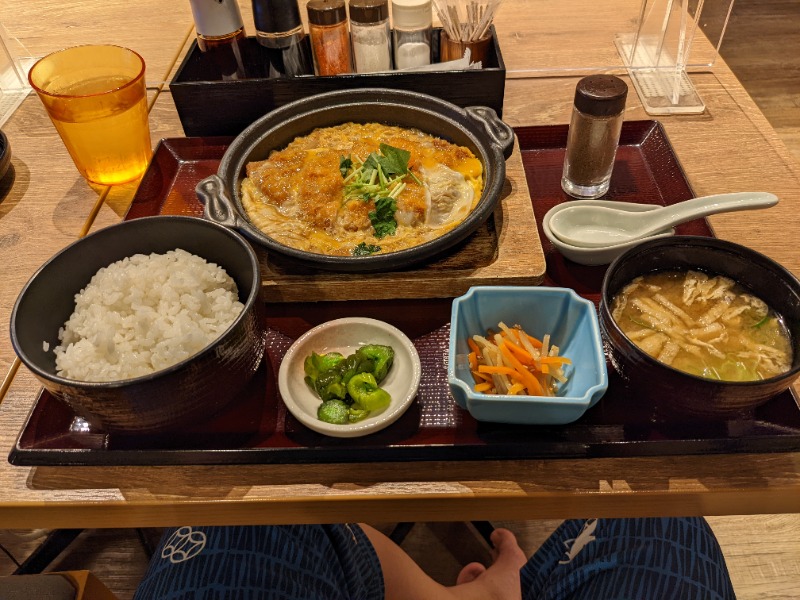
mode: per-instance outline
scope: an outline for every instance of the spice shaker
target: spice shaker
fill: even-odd
[[[252,5],[257,39],[260,45],[268,50],[271,77],[309,75],[313,75],[314,71],[310,40],[304,31],[297,0],[252,0]]]
[[[572,197],[580,199],[600,198],[608,191],[622,125],[628,88],[624,81],[614,75],[591,75],[581,79],[576,86],[572,116],[570,123],[561,185],[563,190]]]
[[[388,0],[349,0],[350,27],[354,64],[356,72],[363,73],[386,71],[391,69],[391,31],[389,23],[389,13]]]
[[[195,24],[198,48],[204,53],[208,55],[208,63],[214,65],[222,79],[233,79],[245,77],[240,45],[245,40],[245,31],[237,0],[189,0]]]
[[[346,9],[344,0],[310,0],[306,6],[308,14],[309,28],[314,59],[318,75],[326,76],[352,72],[352,61]]]
[[[394,47],[394,59],[396,69],[403,69],[427,65],[431,63],[432,7],[431,0],[392,0],[393,39]]]

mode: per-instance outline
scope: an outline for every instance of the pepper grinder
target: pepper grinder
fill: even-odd
[[[567,144],[561,184],[564,192],[577,199],[592,199],[601,197],[608,191],[621,131],[628,88],[624,81],[614,75],[591,75],[581,79],[576,86],[572,116],[569,127]]]

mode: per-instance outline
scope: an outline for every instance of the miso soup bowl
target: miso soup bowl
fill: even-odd
[[[785,268],[771,259],[749,248],[725,240],[695,236],[676,236],[647,241],[624,253],[609,266],[603,281],[599,317],[608,355],[614,368],[636,395],[651,400],[658,413],[669,415],[681,415],[705,419],[728,419],[747,413],[789,388],[800,373],[800,281]],[[784,321],[790,333],[793,351],[792,366],[786,373],[767,379],[749,382],[730,382],[707,379],[682,372],[658,361],[640,349],[624,334],[611,315],[610,307],[614,298],[626,284],[638,276],[665,270],[685,271],[689,269],[729,277],[768,304]]]

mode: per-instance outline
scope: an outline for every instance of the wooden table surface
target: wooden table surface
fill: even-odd
[[[800,453],[609,459],[301,465],[142,467],[14,467],[4,461],[0,465],[0,521],[1,528],[121,527],[193,524],[504,519],[508,520],[599,516],[740,514],[800,512]],[[800,169],[728,67],[719,59],[712,70],[691,75],[708,109],[702,114],[661,119],[696,195],[762,189],[777,193],[781,203],[768,211],[721,215],[710,219],[717,236],[744,244],[768,255],[800,275],[796,240],[800,238]],[[87,232],[120,221],[136,189],[136,183],[107,189],[91,187],[79,176],[38,99],[31,94],[3,127],[12,144],[15,184],[0,204],[0,321],[7,324],[17,294],[34,271],[54,253]],[[114,43],[137,49],[146,59],[152,107],[150,120],[153,140],[183,134],[166,82],[194,35],[188,2],[99,0],[23,3],[0,0],[3,25],[34,57],[81,42]],[[506,0],[496,22],[511,74],[506,89],[504,119],[512,126],[566,123],[588,43],[607,50],[609,34],[629,28],[639,3],[617,0],[620,9],[581,18],[597,5],[586,0],[570,3],[568,19],[553,16],[563,3],[535,3],[537,14],[521,18],[525,0]],[[26,368],[18,368],[7,334],[0,337],[0,377],[5,377],[0,393],[0,450],[10,451],[40,388]],[[627,119],[649,119],[633,91],[628,99]],[[575,68],[565,71],[546,71],[552,48],[559,48],[558,62]],[[253,30],[249,2],[241,2],[246,26]]]

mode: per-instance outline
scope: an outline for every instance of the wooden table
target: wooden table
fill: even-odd
[[[301,522],[518,519],[650,515],[704,515],[800,512],[800,453],[577,460],[541,460],[443,463],[149,467],[14,467],[4,461],[0,465],[0,528],[113,527]],[[691,75],[708,108],[703,114],[661,119],[697,195],[764,188],[780,196],[780,205],[766,212],[720,215],[710,219],[717,235],[755,248],[800,274],[796,240],[800,238],[800,169],[727,66],[720,60],[711,71]],[[31,95],[3,127],[11,141],[16,180],[0,206],[0,262],[3,266],[0,313],[5,324],[19,290],[40,264],[81,234],[120,221],[133,195],[135,184],[106,189],[90,187],[78,174],[37,98]],[[148,64],[153,139],[182,136],[181,126],[165,83],[191,40],[191,16],[187,2],[85,0],[80,3],[57,2],[19,3],[2,0],[3,25],[36,57],[68,45],[91,42],[114,43],[138,49]],[[542,15],[519,19],[525,0],[504,3],[497,21],[502,46],[515,49],[507,55],[509,70],[547,65],[546,51],[574,52],[578,45],[593,42],[604,49],[609,33],[629,26],[638,2],[617,0],[619,9],[583,24],[579,16],[597,5],[586,0],[570,3],[569,20],[552,16],[562,3],[535,3]],[[511,126],[567,123],[578,71],[551,73],[541,70],[533,74],[512,73],[506,87],[505,119]],[[6,374],[0,393],[0,449],[10,450],[40,386],[25,368],[18,368],[7,335],[0,340],[0,376]],[[648,119],[634,93],[629,98],[627,119]],[[241,2],[246,25],[252,29],[249,2]]]

